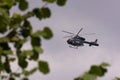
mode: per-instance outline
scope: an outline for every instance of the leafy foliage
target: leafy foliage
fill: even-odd
[[[47,40],[52,38],[53,36],[53,34],[50,28],[45,26],[43,30],[41,30],[33,31],[33,25],[32,27],[30,20],[29,22],[29,18],[31,18],[35,16],[40,20],[46,19],[51,17],[51,11],[49,7],[47,7],[46,3],[57,3],[58,6],[62,6],[65,5],[66,0],[41,0],[46,4],[42,6],[44,7],[38,7],[28,12],[27,11],[27,10],[29,6],[29,1],[27,0],[0,0],[0,74],[0,79],[6,80],[4,79],[11,80],[16,80],[14,79],[19,78],[22,80],[29,80],[29,76],[36,72],[37,70],[44,74],[46,74],[50,72],[49,66],[47,62],[48,61],[40,60],[39,61],[39,57],[43,51],[43,50],[41,46],[42,41],[41,38],[42,37]],[[25,12],[24,13],[24,14],[19,13],[15,13],[11,14],[10,11],[12,7],[16,6],[17,5],[18,5],[18,9]],[[23,50],[21,49],[26,42],[30,42],[32,47],[31,49],[27,50]],[[14,63],[12,62],[17,62],[18,64],[19,71],[14,72],[11,63]],[[29,70],[27,70],[31,61],[38,63],[38,64],[39,65],[35,66]],[[15,51],[12,51],[10,44],[13,46],[14,46]]]
[[[35,8],[33,11],[35,15],[39,20],[49,18],[51,16],[51,12],[49,8],[45,7],[41,7],[43,8]]]
[[[110,66],[109,65],[108,63],[103,63],[99,65],[92,65],[89,71],[84,73],[83,75],[74,79],[75,80],[97,80],[97,77],[101,77],[104,76],[104,75],[107,71],[106,67]]]
[[[14,13],[10,20],[10,28],[11,28],[17,29],[19,27],[22,20],[22,16],[20,14],[16,13]]]
[[[32,31],[32,27],[29,21],[27,20],[25,20],[23,26],[21,26],[21,28],[20,32],[23,37],[26,38],[30,35]]]

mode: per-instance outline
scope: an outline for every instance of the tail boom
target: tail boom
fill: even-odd
[[[99,46],[99,44],[97,44],[97,40],[98,42],[97,38],[94,42],[89,42],[85,41],[84,43],[90,44],[88,45],[90,46],[94,45],[95,46]]]

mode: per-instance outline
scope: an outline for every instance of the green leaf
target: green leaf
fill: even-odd
[[[28,71],[24,70],[23,69],[23,74],[26,76],[28,76],[32,74],[37,71],[37,68],[34,68]]]
[[[25,20],[23,26],[22,26],[20,31],[22,36],[25,38],[29,36],[30,36],[30,35],[32,31],[32,27],[29,21],[27,20]]]
[[[14,30],[13,30],[9,32],[7,36],[7,37],[11,39],[13,37],[18,33]]]
[[[4,7],[5,5],[8,9],[12,7],[15,2],[15,0],[3,0]]]
[[[12,77],[10,77],[9,80],[16,80]]]
[[[84,80],[80,77],[78,77],[73,80]]]
[[[117,76],[115,80],[120,80],[119,76],[118,78]]]
[[[39,46],[41,46],[41,42],[40,44],[41,40],[40,37],[31,37],[31,43],[32,47]]]
[[[42,14],[41,9],[37,8],[36,7],[33,11],[36,17],[40,20],[42,19]]]
[[[29,36],[30,34],[30,30],[26,29],[22,29],[21,32],[22,36],[25,38]]]
[[[22,52],[22,56],[30,56],[34,54],[34,51],[32,50],[25,50],[23,51]]]
[[[28,66],[28,62],[26,61],[26,57],[23,55],[19,55],[18,58],[18,63],[20,67],[24,69],[25,68]]]
[[[25,39],[21,40],[18,41],[20,42],[15,42],[14,46],[16,49],[20,49],[22,46],[27,40]]]
[[[0,33],[2,33],[6,32],[7,28],[7,24],[9,23],[6,23],[6,19],[2,16],[0,14]]]
[[[57,0],[41,0],[45,2],[52,3],[56,1]]]
[[[34,61],[38,60],[39,56],[39,54],[36,50],[35,52],[35,49],[31,50],[26,50],[22,51],[22,54],[20,55],[27,57],[28,55],[29,59],[30,60],[36,60]],[[36,49],[37,51],[37,48]],[[39,51],[39,50],[38,49],[38,51]]]
[[[0,60],[0,73],[3,69],[4,71],[4,65]]]
[[[42,9],[41,7],[42,17],[43,18],[49,18],[51,16],[51,12],[49,8],[47,8],[43,7]]]
[[[53,34],[50,28],[49,27],[45,27],[43,31],[43,33],[42,35],[45,39],[49,39],[53,37]]]
[[[19,42],[20,40],[21,39],[17,36],[15,36],[11,38],[11,42]]]
[[[5,43],[0,43],[0,47],[1,46],[3,50],[10,50],[10,48],[7,42],[3,42]]]
[[[29,59],[31,60],[35,60],[34,61],[38,60],[39,56],[39,54],[43,53],[43,49],[41,47],[35,46],[34,48],[33,46],[33,51],[31,55],[29,53],[30,57]]]
[[[40,47],[36,47],[38,46],[34,47],[34,51],[38,53],[43,53],[43,49]]]
[[[27,40],[25,39],[23,39],[18,42],[21,44],[23,44],[27,42]]]
[[[62,6],[64,6],[66,4],[67,0],[57,0],[57,5]]]
[[[10,74],[16,77],[20,77],[21,73],[19,73],[13,72],[15,73],[12,73]]]
[[[20,24],[23,19],[23,18],[20,14],[16,13],[15,12],[10,20],[10,27],[16,29],[20,26]]]
[[[26,77],[21,80],[30,80]]]
[[[25,68],[28,66],[28,62],[25,60],[21,60],[20,58],[19,62],[19,66],[24,69]]]
[[[51,12],[49,8],[45,7],[44,7],[40,9],[39,8],[35,8],[33,11],[37,18],[41,20],[42,19],[49,18],[51,16]]]
[[[22,46],[27,40],[25,39],[21,40],[18,41],[20,42],[15,42],[14,46],[16,49],[20,49]]]
[[[7,37],[0,37],[0,43],[8,42],[9,40],[9,38]]]
[[[7,56],[6,59],[6,60],[4,64],[4,68],[7,73],[10,73],[11,71],[11,67]]]
[[[20,49],[22,46],[22,44],[16,42],[14,45],[14,46],[16,49]]]
[[[42,35],[42,31],[41,30],[37,30],[36,32],[31,35],[34,37],[38,37]]]
[[[95,75],[90,74],[86,73],[87,74],[84,74],[82,78],[84,79],[82,80],[96,80],[97,78],[97,76]]]
[[[23,15],[23,19],[25,20],[29,18],[34,16],[34,12],[30,11],[32,12],[27,12],[27,13]]]
[[[1,22],[2,21],[1,23],[4,22],[2,23],[8,25],[10,20],[9,15],[9,11],[5,9],[1,8],[0,9],[0,20],[2,18]],[[1,24],[1,26],[2,26],[2,25]]]
[[[28,28],[28,29],[32,30],[32,26],[30,22],[27,20],[25,20],[23,26],[25,27],[23,28]]]
[[[28,2],[25,0],[20,0],[19,4],[19,8],[21,11],[25,11],[28,7]]]
[[[7,55],[10,54],[14,53],[10,50],[4,50],[3,53]]]
[[[44,74],[50,73],[48,72],[50,71],[49,68],[48,63],[45,61],[39,61],[39,63],[38,61],[39,71],[43,73]]]
[[[6,9],[0,7],[0,14],[4,16],[5,17],[7,22],[9,21],[9,11]],[[7,19],[8,19],[8,20],[7,21]]]
[[[99,76],[104,76],[104,75],[107,71],[108,70],[100,66],[93,65],[92,67],[91,65],[91,68],[89,72],[89,74],[91,74]]]
[[[0,57],[3,53],[3,49],[0,45]]]
[[[38,54],[35,50],[34,53],[30,56],[30,60],[34,60],[34,61],[38,60],[39,56],[39,52]]]
[[[111,65],[109,64],[104,62],[100,64],[100,66],[105,67],[107,67]]]

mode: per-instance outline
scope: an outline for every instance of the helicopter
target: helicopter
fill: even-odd
[[[68,39],[67,42],[69,45],[69,47],[76,48],[81,47],[79,46],[84,46],[84,42],[85,44],[89,44],[89,46],[99,46],[99,44],[97,44],[98,39],[97,39],[94,41],[88,42],[90,41],[86,41],[84,37],[79,36],[79,34],[83,29],[82,27],[78,32],[77,34],[72,33],[67,31],[61,31],[63,32],[71,34],[70,36],[67,36],[63,38],[72,37]],[[74,35],[74,36],[73,37],[73,35]]]

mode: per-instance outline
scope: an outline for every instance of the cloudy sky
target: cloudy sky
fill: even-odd
[[[40,29],[41,29],[45,26],[50,26],[54,33],[54,37],[51,40],[47,41],[48,40],[43,41],[42,46],[44,49],[44,53],[45,54],[41,55],[41,59],[48,61],[51,71],[48,75],[43,75],[38,73],[38,72],[31,76],[31,80],[36,80],[40,79],[41,80],[72,80],[82,74],[86,71],[89,70],[90,66],[94,64],[99,64],[103,62],[107,62],[111,64],[111,65],[112,66],[108,67],[108,72],[104,77],[97,79],[100,80],[111,80],[116,77],[120,77],[120,67],[119,69],[120,63],[120,41],[120,36],[119,38],[120,32],[120,0],[72,0],[68,0],[66,6],[62,7],[58,7],[58,6],[54,4],[50,4],[46,5],[51,8],[52,14],[51,18],[46,20],[40,21],[36,19],[35,18],[31,19],[32,25],[33,25],[35,30]],[[77,33],[81,27],[84,30],[80,33],[82,34],[89,33],[97,33],[94,35],[85,35],[86,40],[90,41],[94,41],[97,37],[99,45],[99,47],[90,47],[87,45],[83,46],[85,47],[80,47],[77,49],[70,48],[68,44],[66,43],[67,37],[66,39],[62,38],[70,34],[64,33],[61,31],[64,30],[69,31],[75,33]],[[35,7],[40,7],[44,4],[39,0],[31,0],[30,2],[31,4],[29,9],[31,9]],[[13,7],[13,12],[17,11],[17,9]]]

